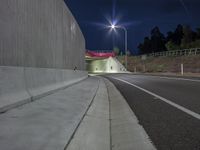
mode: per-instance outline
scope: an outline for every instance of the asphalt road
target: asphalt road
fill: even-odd
[[[112,75],[105,75],[111,81],[112,81],[125,98],[131,108],[138,118],[139,122],[144,128],[153,143],[158,150],[200,150],[200,79],[186,78],[188,79],[173,77],[145,76],[146,75],[118,74]]]

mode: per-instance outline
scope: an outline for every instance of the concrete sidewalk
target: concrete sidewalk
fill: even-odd
[[[110,150],[110,130],[109,109],[109,105],[107,89],[103,79],[100,79],[100,82],[99,89],[93,102],[91,106],[85,116],[73,138],[69,145],[65,148],[68,150]]]
[[[144,130],[138,123],[138,120],[124,99],[111,82],[106,79],[99,77],[89,77],[89,78],[65,89],[60,90],[53,94],[47,96],[35,101],[11,110],[0,115],[0,142],[1,150],[78,150],[134,150],[132,149],[141,150],[153,150],[155,149]]]
[[[94,101],[89,109],[70,143],[66,148],[66,150],[154,150],[156,149],[151,142],[148,136],[141,125],[140,126],[136,117],[128,105],[126,101],[112,83],[106,79],[100,78],[100,84],[99,89],[94,100]]]
[[[6,112],[7,113],[0,114],[0,149],[3,150],[63,150],[68,142],[71,138],[78,125],[82,119],[95,96],[99,85],[99,79],[92,77],[67,88],[32,102]]]

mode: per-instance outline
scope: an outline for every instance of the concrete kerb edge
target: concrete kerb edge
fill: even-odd
[[[44,93],[34,96],[31,96],[31,101],[35,101],[40,99],[41,98],[52,94],[60,90],[62,90],[72,86],[78,83],[79,82],[86,80],[88,77],[82,77],[84,78],[80,78],[73,82],[68,84],[69,85],[65,85],[63,86],[50,91],[48,91]]]
[[[74,137],[74,136],[80,125],[86,115],[94,100],[96,96],[99,89],[100,81],[100,79],[98,79],[98,86],[93,97],[92,98],[92,99],[85,112],[81,118],[79,122],[75,128],[75,129],[67,142],[66,146],[65,146],[64,150],[68,150],[67,149],[70,143]]]
[[[131,112],[134,119],[136,119],[138,125],[141,129],[143,134],[145,135],[146,139],[147,140],[148,140],[151,147],[150,149],[152,150],[156,150],[156,147],[155,146],[149,137],[144,129],[139,123],[137,116],[136,117],[134,113],[123,96],[120,92],[121,91],[118,91],[114,84],[106,78],[105,77],[101,77],[104,78],[104,81],[107,87],[109,102],[111,102],[110,96],[109,93],[108,84],[110,84],[115,87],[115,91],[116,90],[120,93],[123,98],[125,103],[126,103],[127,109]],[[109,143],[113,144],[112,137],[112,118],[111,114],[109,115],[110,119],[110,138],[111,142]],[[111,145],[111,150],[114,148],[112,146],[114,145]],[[109,106],[110,111],[111,110],[111,106]]]
[[[109,127],[110,141],[110,150],[112,150],[112,137],[111,134],[112,136],[111,129],[112,131],[111,126],[111,101],[108,88],[107,85],[108,80],[106,83],[106,80],[108,79],[104,78],[103,79],[106,86],[106,89],[108,94],[109,108]]]
[[[6,113],[8,111],[14,108],[16,108],[26,104],[32,102],[31,98],[27,98],[29,99],[22,100],[14,103],[0,108],[0,114]]]

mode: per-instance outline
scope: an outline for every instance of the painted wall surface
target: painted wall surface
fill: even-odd
[[[67,7],[63,0],[1,0],[0,3],[0,66],[19,66],[26,67],[47,68],[70,69],[76,68],[79,70],[85,70],[85,62],[84,58],[85,52],[85,40],[79,27],[73,16]]]

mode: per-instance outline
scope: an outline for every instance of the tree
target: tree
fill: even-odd
[[[194,48],[199,48],[200,46],[200,39],[199,39],[195,40],[195,41],[191,43],[191,47]]]
[[[181,42],[184,34],[183,31],[183,26],[179,24],[175,30],[174,32],[169,31],[167,34],[166,42],[165,46],[166,45],[167,50],[175,50],[180,49]]]
[[[140,50],[140,54],[143,54],[144,52],[143,44],[141,43],[140,43],[137,48]]]
[[[195,29],[197,30],[197,39],[200,39],[200,28]]]
[[[121,50],[117,47],[114,47],[113,50],[116,55],[119,55],[120,51]]]
[[[166,46],[167,50],[176,50],[180,49],[180,46],[175,44],[171,41],[168,41],[165,46]]]
[[[172,41],[173,43],[174,33],[172,31],[168,31],[170,32],[167,32],[167,35],[166,40],[168,41]]]
[[[196,31],[194,31],[189,27],[191,26],[184,26],[180,24],[179,24],[174,31],[168,31],[166,39],[165,37],[160,31],[159,27],[156,27],[151,30],[151,35],[149,39],[149,37],[145,37],[143,43],[141,43],[137,46],[140,50],[141,54],[145,54],[154,52],[158,52],[168,50],[175,50],[189,48],[195,48],[200,47],[200,28],[197,28]]]
[[[152,29],[151,34],[151,38],[147,37],[145,37],[143,43],[139,44],[138,48],[140,49],[141,53],[141,54],[145,54],[155,52],[165,51],[166,49],[165,42],[166,44],[166,39],[164,35],[164,34],[161,33],[159,28],[157,27],[156,27]]]
[[[179,24],[176,29],[174,33],[172,38],[172,42],[176,45],[181,45],[181,41],[184,35],[183,30],[183,26]]]
[[[153,52],[151,48],[151,39],[150,41],[149,37],[145,37],[144,40],[143,44],[139,44],[138,48],[140,49],[141,53],[141,54],[145,54]]]
[[[191,26],[184,26],[183,30],[183,34],[184,34],[182,39],[181,42],[181,48],[191,48],[192,45],[190,44],[195,41],[197,36],[195,32],[193,32],[191,28],[189,27]]]
[[[165,46],[166,40],[164,34],[161,33],[159,28],[157,27],[156,27],[152,29],[151,34],[151,50],[155,52],[166,51],[166,47]]]

